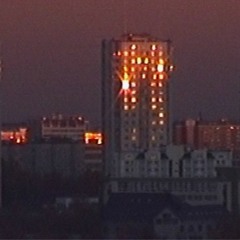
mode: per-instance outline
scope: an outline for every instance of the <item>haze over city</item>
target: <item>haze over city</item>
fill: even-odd
[[[36,1],[28,0],[21,1],[17,0],[0,0],[1,18],[0,32],[3,67],[2,80],[2,102],[3,121],[19,121],[38,116],[48,115],[54,112],[59,112],[65,114],[81,114],[95,124],[100,124],[101,74],[101,40],[119,36],[124,32],[142,33],[147,32],[162,39],[171,39],[174,47],[174,62],[176,69],[171,78],[172,90],[171,94],[173,105],[174,118],[197,117],[200,111],[203,117],[213,119],[225,117],[237,119],[240,114],[240,73],[239,61],[240,51],[239,47],[240,35],[238,25],[240,18],[240,2],[236,0],[199,1],[191,0],[176,1],[172,0],[134,0],[130,1],[98,0],[79,1],[67,0]]]

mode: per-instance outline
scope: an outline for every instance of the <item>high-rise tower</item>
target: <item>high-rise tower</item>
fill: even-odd
[[[169,40],[163,41],[146,34],[141,35],[127,34],[118,39],[104,40],[102,44],[102,74],[102,109],[104,149],[105,175],[113,177],[132,177],[147,176],[144,160],[147,158],[158,159],[161,147],[169,143],[169,133],[170,129],[169,118],[169,74],[173,68],[171,60],[172,50],[171,44]]]

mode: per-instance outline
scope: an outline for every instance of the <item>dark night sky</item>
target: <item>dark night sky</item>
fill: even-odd
[[[121,35],[124,28],[123,20],[125,14],[128,32],[136,33],[146,32],[163,39],[172,39],[174,46],[174,61],[177,69],[172,78],[172,98],[175,118],[196,117],[201,110],[204,118],[213,119],[222,117],[237,118],[240,114],[240,32],[239,28],[240,18],[240,0],[125,0],[125,4],[120,0],[0,0],[0,39],[2,43],[2,53],[4,64],[4,70],[2,80],[2,101],[3,121],[19,121],[38,116],[47,115],[53,112],[60,112],[66,114],[81,114],[95,124],[100,123],[100,95],[101,79],[100,48],[102,39]]]

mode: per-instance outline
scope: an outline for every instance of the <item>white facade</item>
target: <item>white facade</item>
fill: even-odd
[[[210,151],[206,149],[201,149],[203,150],[196,150],[192,151],[189,153],[184,155],[182,162],[182,169],[183,173],[182,176],[185,177],[216,177],[217,173],[216,172],[216,168],[219,167],[231,167],[233,161],[232,152],[228,150],[218,150]]]
[[[65,138],[70,139],[76,141],[83,141],[85,132],[87,127],[87,123],[83,118],[79,116],[75,117],[76,116],[70,117],[64,117],[61,115],[54,115],[51,117],[44,117],[41,121],[41,137],[45,139],[52,138]]]
[[[168,192],[175,195],[181,199],[192,205],[222,205],[226,207],[230,212],[233,208],[231,195],[232,193],[231,183],[228,181],[215,178],[154,178],[150,179],[138,178],[127,178],[125,179],[121,178],[116,179],[112,179],[109,183],[108,187],[105,188],[105,199],[108,200],[108,192],[127,193],[159,193]]]
[[[232,152],[227,150],[218,150],[210,151],[206,149],[199,150],[195,150],[185,149],[184,146],[179,146],[169,145],[159,150],[151,150],[137,154],[135,151],[126,151],[121,153],[121,155],[116,155],[115,158],[117,159],[121,159],[119,168],[121,169],[120,176],[128,178],[132,177],[136,178],[137,177],[151,178],[155,177],[159,178],[160,177],[167,178],[165,177],[175,178],[182,177],[187,178],[210,177],[217,177],[216,167],[231,167],[233,161]]]

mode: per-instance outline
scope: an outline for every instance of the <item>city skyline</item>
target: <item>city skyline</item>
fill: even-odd
[[[4,24],[0,25],[2,48],[3,74],[2,81],[3,121],[17,121],[38,116],[49,115],[53,112],[60,112],[64,114],[82,114],[94,124],[100,124],[100,109],[101,61],[100,52],[102,39],[121,35],[125,31],[136,33],[142,33],[146,32],[163,39],[171,39],[175,48],[174,53],[174,62],[176,66],[176,70],[172,78],[173,97],[172,95],[174,118],[180,118],[197,117],[200,111],[203,117],[214,118],[220,118],[224,117],[237,118],[240,114],[240,97],[239,70],[238,62],[240,54],[238,47],[238,43],[240,39],[237,23],[240,19],[239,15],[240,5],[238,1],[185,1],[124,1],[70,1],[43,1],[39,2],[27,1],[3,1],[1,3],[1,20]]]

